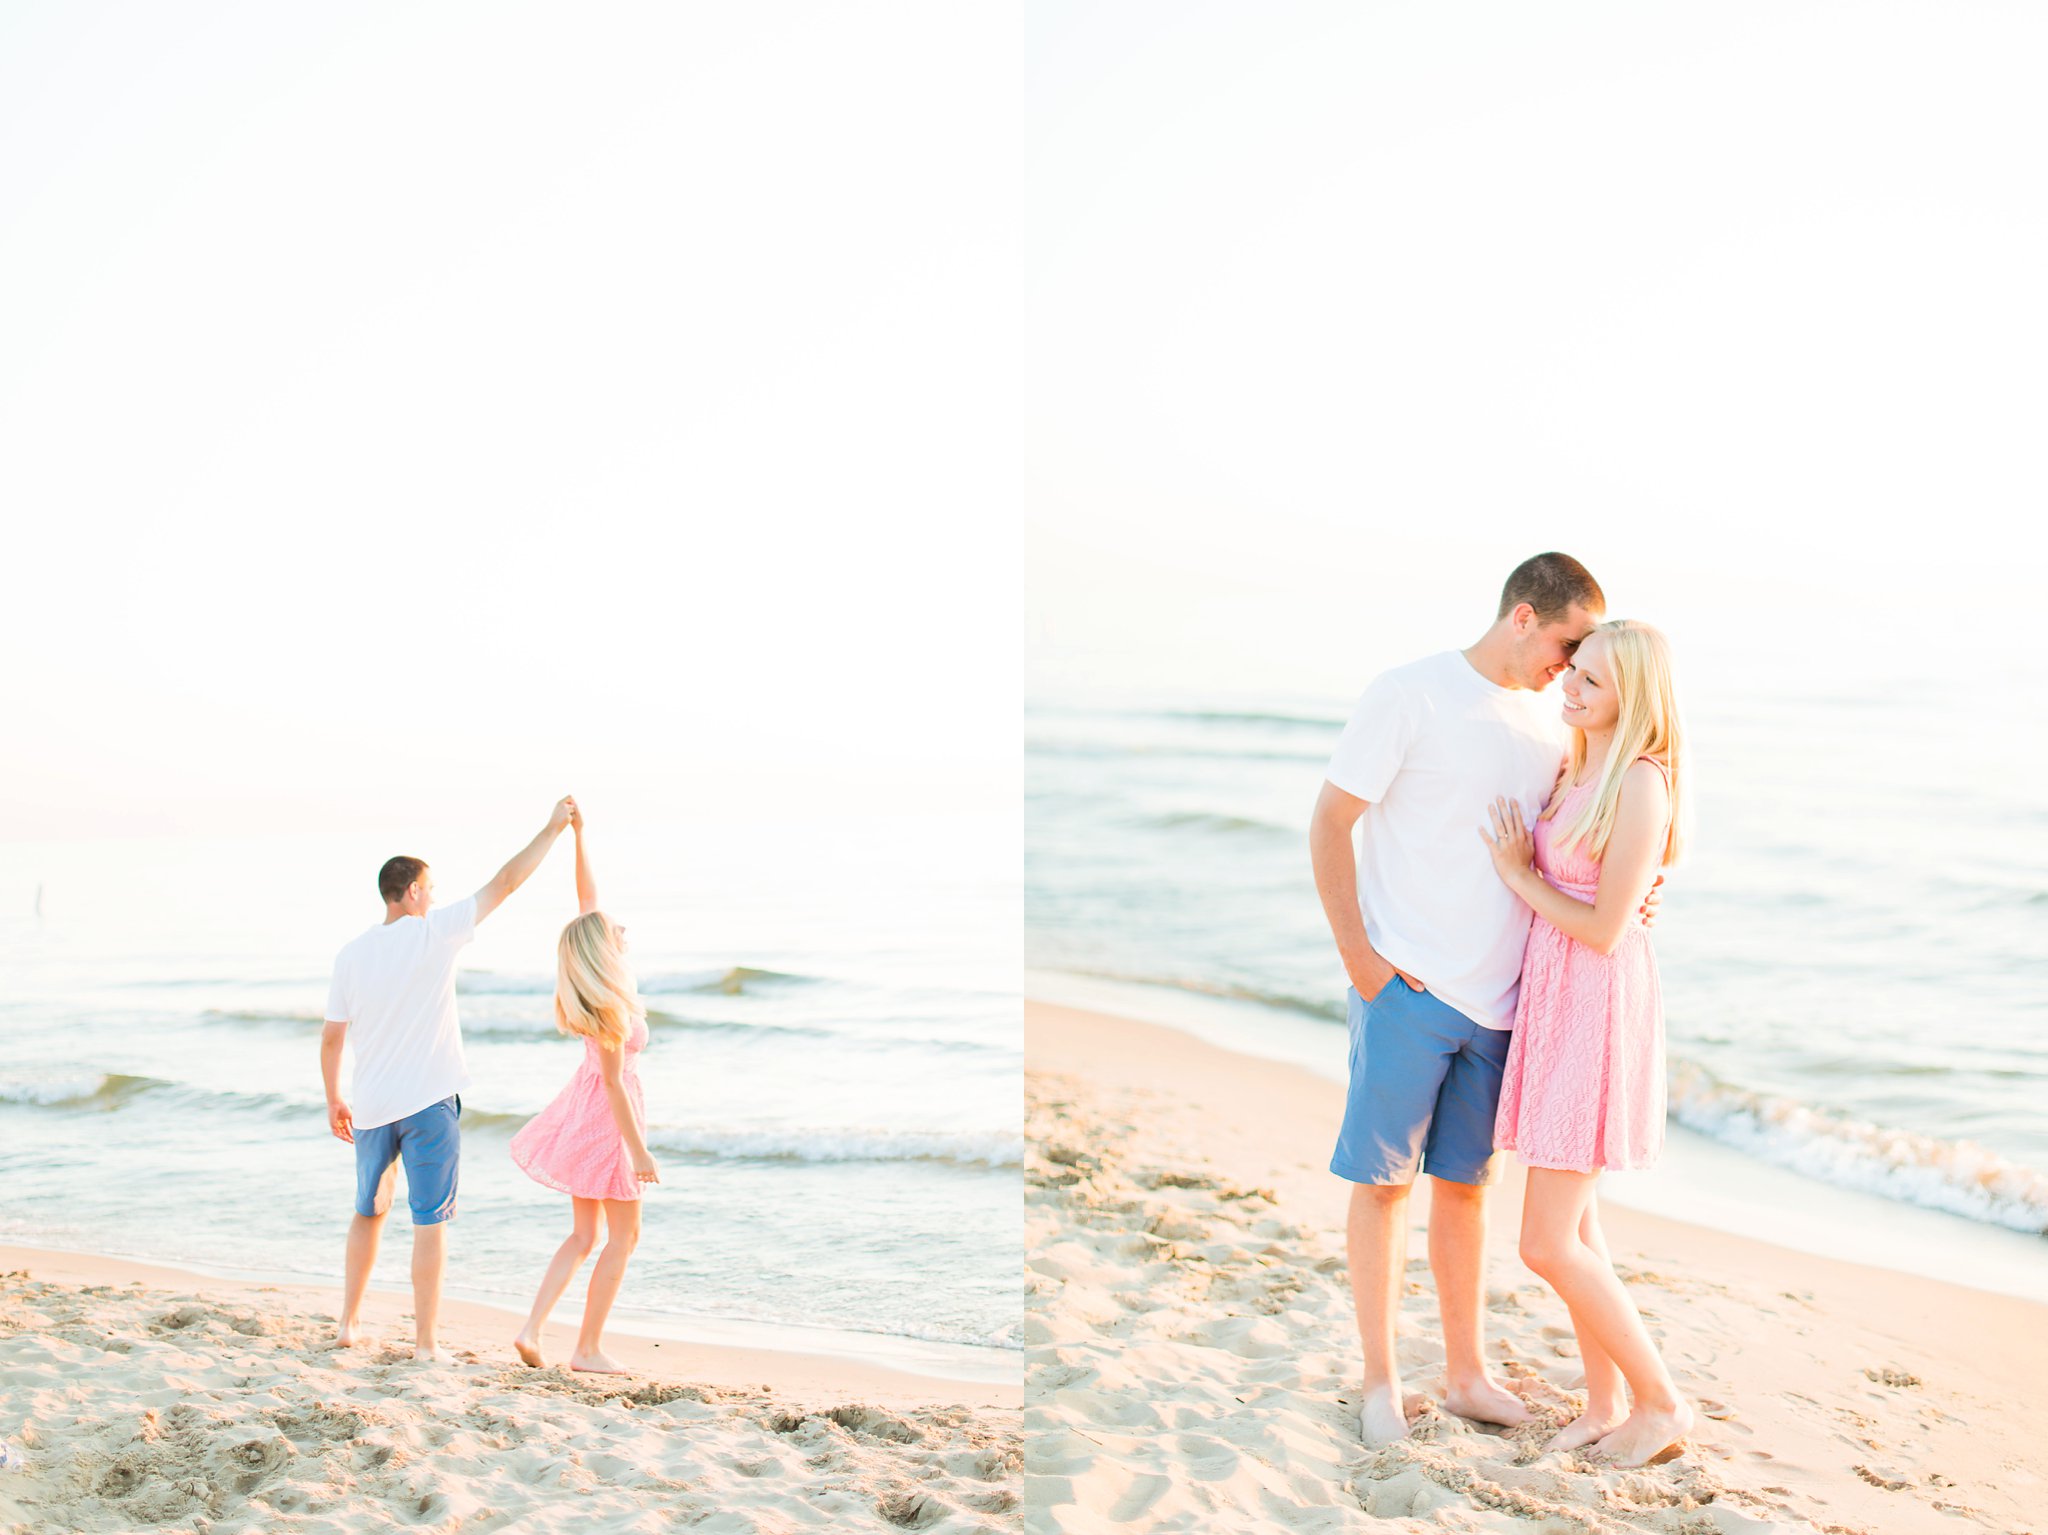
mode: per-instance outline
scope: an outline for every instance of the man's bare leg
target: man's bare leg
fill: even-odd
[[[379,1248],[382,1226],[391,1201],[396,1171],[395,1162],[385,1170],[373,1200],[374,1215],[364,1216],[359,1213],[353,1215],[347,1242],[343,1302],[337,1335],[339,1347],[352,1347],[362,1340],[360,1312]]]
[[[343,1302],[337,1335],[338,1345],[345,1348],[354,1346],[362,1340],[360,1313],[379,1247],[385,1215],[364,1216],[353,1214],[347,1238]]]
[[[452,1362],[452,1357],[438,1347],[436,1335],[445,1257],[446,1222],[413,1227],[412,1279],[415,1311],[415,1359]]]
[[[1483,1324],[1486,1224],[1486,1186],[1432,1178],[1429,1223],[1430,1263],[1438,1294],[1446,1355],[1446,1407],[1457,1416],[1510,1427],[1530,1421],[1531,1413],[1522,1399],[1500,1385],[1488,1372],[1483,1353]]]
[[[1368,1446],[1377,1447],[1405,1437],[1408,1431],[1395,1348],[1395,1324],[1405,1279],[1408,1200],[1413,1184],[1385,1185],[1358,1184],[1353,1187],[1347,1225],[1348,1266],[1364,1360],[1364,1391],[1360,1411],[1361,1436]]]

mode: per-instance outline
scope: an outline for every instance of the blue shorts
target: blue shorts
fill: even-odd
[[[1486,1184],[1494,1178],[1494,1128],[1511,1032],[1484,1028],[1427,991],[1416,992],[1397,973],[1369,1003],[1348,987],[1349,1077],[1345,1114],[1329,1170],[1354,1184],[1391,1185],[1411,1183],[1420,1172],[1460,1184]]]
[[[395,1161],[403,1159],[413,1224],[428,1225],[446,1222],[455,1216],[460,1154],[459,1116],[461,1099],[457,1094],[394,1122],[354,1132],[357,1170],[356,1213],[366,1217],[381,1215],[388,1209],[389,1192],[382,1186]]]

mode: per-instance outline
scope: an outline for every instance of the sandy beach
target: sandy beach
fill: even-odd
[[[1027,1004],[1026,1502],[1033,1531],[1173,1530],[1662,1532],[1667,1535],[1776,1531],[1885,1535],[1977,1529],[2011,1535],[2048,1528],[2048,1310],[2029,1302],[1813,1256],[1609,1206],[1604,1213],[1617,1261],[1680,1383],[1705,1414],[1683,1457],[1628,1472],[1540,1446],[1571,1413],[1580,1375],[1564,1307],[1515,1257],[1520,1171],[1511,1169],[1493,1201],[1487,1331],[1497,1370],[1538,1409],[1540,1423],[1508,1433],[1413,1402],[1411,1438],[1379,1452],[1361,1446],[1354,1421],[1359,1357],[1342,1252],[1347,1187],[1325,1171],[1342,1092],[1302,1070],[1218,1049],[1169,1029],[1037,1003]],[[1400,1346],[1410,1392],[1429,1393],[1442,1360],[1418,1198]]]
[[[520,1366],[505,1343],[518,1320],[487,1306],[446,1302],[441,1335],[458,1363],[436,1368],[409,1360],[409,1299],[379,1291],[366,1308],[373,1343],[348,1351],[332,1347],[335,1292],[207,1277],[130,1262],[0,1246],[0,1433],[25,1463],[0,1474],[0,1533],[168,1531],[205,1535],[338,1532],[398,1526],[431,1531],[665,1531],[684,1524],[711,1532],[898,1529],[988,1532],[1020,1528],[1018,1388],[915,1375],[860,1361],[607,1334],[607,1346],[634,1374],[601,1378]],[[571,1333],[558,1324],[548,1332],[551,1356],[564,1355]]]

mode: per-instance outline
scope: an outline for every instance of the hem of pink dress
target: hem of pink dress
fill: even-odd
[[[1511,1151],[1524,1166],[1546,1170],[1569,1171],[1582,1174],[1604,1171],[1641,1171],[1653,1169],[1659,1158],[1655,1155],[1640,1161],[1579,1162],[1542,1159],[1525,1153],[1510,1143],[1497,1143],[1496,1151]]]
[[[522,1172],[534,1181],[557,1192],[568,1194],[572,1197],[622,1202],[637,1201],[642,1197],[637,1182],[631,1192],[619,1193],[608,1191],[586,1193],[573,1188],[565,1182],[551,1176],[515,1156],[513,1159]]]

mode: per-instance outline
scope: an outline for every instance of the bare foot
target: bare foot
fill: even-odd
[[[524,1363],[531,1367],[540,1368],[544,1366],[544,1361],[538,1345],[538,1340],[530,1338],[527,1332],[523,1331],[513,1341],[513,1347]]]
[[[413,1353],[413,1359],[418,1362],[448,1365],[456,1362],[453,1355],[447,1350],[432,1344],[416,1344]]]
[[[619,1364],[600,1350],[594,1350],[587,1353],[580,1351],[572,1355],[569,1366],[571,1370],[589,1373],[625,1374],[633,1373],[626,1367]]]
[[[1458,1417],[1513,1428],[1531,1421],[1532,1415],[1523,1399],[1483,1375],[1475,1379],[1457,1382],[1446,1391],[1443,1406]]]
[[[1652,1411],[1638,1406],[1621,1425],[1596,1443],[1591,1451],[1595,1456],[1621,1466],[1638,1466],[1661,1463],[1684,1453],[1684,1441],[1696,1419],[1691,1406],[1681,1399],[1672,1410]]]
[[[1544,1447],[1545,1452],[1570,1450],[1595,1442],[1617,1429],[1626,1417],[1626,1407],[1622,1405],[1596,1407],[1589,1403],[1586,1410],[1549,1440]]]
[[[340,1324],[336,1338],[336,1347],[349,1348],[357,1346],[364,1341],[363,1330],[358,1322],[351,1320]]]
[[[1369,1448],[1383,1447],[1407,1436],[1410,1424],[1403,1410],[1403,1402],[1399,1388],[1379,1387],[1366,1392],[1359,1408],[1360,1431],[1363,1442]]]

